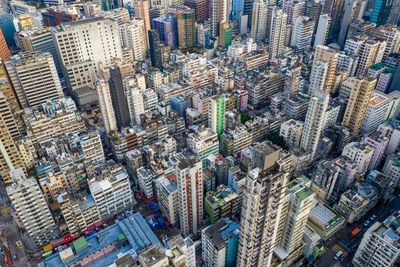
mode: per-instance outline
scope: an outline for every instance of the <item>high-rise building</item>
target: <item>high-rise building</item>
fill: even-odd
[[[157,31],[155,30],[149,30],[148,32],[150,47],[149,53],[150,51],[150,57],[152,66],[161,70],[163,69],[162,63],[162,59],[160,43],[159,35]]]
[[[95,74],[98,70],[97,65],[100,62],[106,65],[112,64],[114,58],[123,59],[122,50],[118,30],[118,23],[111,19],[99,17],[64,23],[59,31],[53,33],[60,56],[64,77],[66,81],[67,88],[72,91],[87,87],[92,87],[96,81]]]
[[[277,9],[273,9],[271,16],[271,21],[269,37],[269,56],[271,60],[283,54],[285,47],[285,43],[287,27],[287,14],[282,11],[283,10]]]
[[[267,29],[267,18],[268,20],[267,11],[267,2],[263,0],[256,0],[253,4],[253,12],[251,26],[251,37],[253,38],[254,42],[259,43],[265,40],[266,39]]]
[[[231,45],[232,41],[232,29],[228,23],[220,23],[219,32],[219,46],[227,48]]]
[[[301,65],[297,65],[287,71],[285,76],[284,89],[283,91],[285,95],[289,98],[293,96],[298,93],[299,89],[299,85],[301,74]]]
[[[15,119],[13,115],[15,111],[10,110],[10,105],[7,100],[4,93],[0,90],[0,113],[2,117],[2,118],[7,126],[9,132],[13,140],[15,141],[21,138],[21,134]],[[0,89],[1,88],[3,84],[2,84],[0,79]]]
[[[389,116],[391,102],[389,97],[385,94],[381,93],[375,91],[370,99],[365,115],[362,125],[362,132],[366,133],[367,132],[371,132],[377,130],[380,124],[382,124]]]
[[[62,70],[55,41],[52,33],[49,27],[45,29],[32,31],[22,31],[17,34],[16,38],[18,38],[21,43],[23,47],[24,51],[37,52],[49,52],[53,57],[54,62],[58,73],[61,78],[62,76]]]
[[[344,13],[342,19],[341,26],[338,43],[342,47],[344,46],[347,35],[348,28],[350,24],[354,21],[362,18],[365,8],[366,4],[366,0],[345,0],[344,9]]]
[[[12,113],[16,112],[20,110],[20,106],[17,99],[16,93],[15,93],[11,83],[10,78],[6,70],[6,66],[5,66],[4,62],[0,62],[0,90],[4,95],[6,101],[8,105],[10,110]]]
[[[228,22],[230,9],[229,11],[228,5],[229,5],[228,0],[211,0],[210,4],[211,16],[211,36],[214,37],[218,36],[219,24],[222,23]]]
[[[256,168],[249,172],[246,181],[246,185],[243,194],[243,198],[239,239],[238,245],[237,266],[263,266],[268,267],[271,263],[277,233],[280,219],[280,211],[282,207],[282,203],[280,200],[284,197],[285,189],[288,177],[288,173],[284,172],[279,169],[264,174],[260,173],[260,169]]]
[[[317,0],[308,0],[310,1],[306,1],[306,4],[305,15],[315,22],[314,29],[314,34],[316,30],[318,25],[323,5],[322,5],[321,1]]]
[[[334,84],[335,80],[335,72],[339,56],[337,52],[325,46],[317,46],[314,55],[314,60],[313,67],[311,72],[310,83],[318,78],[314,78],[314,75],[320,76],[320,72],[314,72],[315,64],[320,64],[321,61],[327,64],[327,70],[326,77],[320,86],[323,86],[319,89],[327,93],[330,93]],[[312,96],[313,89],[311,83],[310,85],[310,90],[309,92]]]
[[[122,47],[125,48],[132,49],[133,55],[134,60],[139,61],[146,59],[147,46],[146,45],[146,34],[144,26],[144,19],[134,19],[129,23],[125,23],[119,26],[119,29]]]
[[[383,222],[376,222],[366,231],[356,252],[352,262],[356,266],[375,267],[395,266],[395,262],[400,254],[400,245],[399,241],[400,237],[398,234],[399,229],[398,226],[398,221],[400,218],[398,211],[397,211]]]
[[[399,186],[400,180],[400,163],[399,165],[400,159],[400,153],[398,152],[389,155],[386,160],[383,168],[382,171],[387,177],[391,177],[392,182],[393,180],[394,187],[395,187]]]
[[[157,30],[160,36],[160,41],[164,44],[171,47],[175,47],[178,46],[178,35],[177,20],[177,16],[174,14],[166,14],[166,15],[156,18],[152,20],[152,28]]]
[[[112,103],[112,100],[110,91],[109,84],[103,80],[98,80],[96,83],[96,89],[98,96],[100,109],[101,111],[104,125],[106,134],[108,135],[109,134],[113,131],[117,130],[117,126],[115,114]]]
[[[189,8],[188,9],[184,9],[178,10],[176,14],[177,18],[178,40],[179,48],[193,48],[196,42],[195,18],[195,11]]]
[[[370,22],[378,25],[385,25],[388,20],[392,7],[392,5],[394,1],[390,0],[379,0],[374,3],[373,11],[370,20]]]
[[[328,40],[328,44],[329,43],[337,39],[340,32],[340,24],[343,12],[343,9],[345,0],[329,0],[325,1],[324,6],[322,12],[324,14],[328,14],[331,19],[330,29],[329,31]]]
[[[12,58],[12,60],[6,63],[6,68],[20,104],[23,108],[28,107],[38,107],[48,99],[57,99],[63,96],[63,94],[60,82],[52,56],[48,53],[35,53],[27,52],[25,53],[20,53]]]
[[[59,233],[53,217],[43,195],[43,194],[35,178],[34,177],[26,178],[22,168],[11,170],[11,176],[13,181],[12,185],[8,186],[6,190],[9,197],[15,210],[19,220],[28,234],[33,240],[36,246],[41,246],[50,242],[53,238],[57,237]]]
[[[308,109],[305,120],[303,132],[300,145],[300,148],[311,154],[313,158],[316,152],[320,137],[324,119],[325,115],[328,105],[329,100],[329,96],[326,92],[320,91],[315,91],[312,96],[310,100]]]
[[[352,76],[360,77],[364,76],[370,67],[376,63],[380,63],[385,53],[387,42],[381,39],[371,39],[367,37],[357,36],[352,38],[347,39],[345,44],[344,51],[357,58],[354,63]]]
[[[149,13],[149,4],[148,0],[139,0],[134,2],[134,10],[135,18],[140,19],[142,19],[144,23],[144,27],[145,33],[146,33],[151,29],[151,23]],[[149,36],[146,34],[145,34],[145,38],[147,46],[148,50],[150,46],[149,40]]]
[[[144,101],[143,97],[143,93],[138,87],[134,86],[130,86],[126,89],[127,91],[127,98],[130,117],[131,122],[135,124],[140,124],[140,115],[145,113]]]
[[[115,112],[115,116],[118,129],[120,129],[124,127],[128,127],[130,124],[130,118],[128,104],[125,92],[122,75],[121,76],[121,71],[118,65],[114,65],[114,66],[110,68],[110,74],[109,87],[113,108]]]
[[[218,134],[219,138],[223,132],[225,128],[225,95],[223,95],[218,97],[218,96],[211,99],[210,98],[209,104],[208,123],[211,129]]]
[[[320,46],[325,46],[327,39],[329,31],[331,19],[328,14],[321,14],[319,17],[317,29],[314,42],[314,48],[315,50],[317,46],[322,45]]]
[[[195,234],[194,235],[199,234],[203,220],[203,186],[202,165],[201,161],[194,157],[185,158],[182,154],[175,169],[175,173],[177,178],[179,213],[180,228],[183,235]]]
[[[400,21],[400,1],[398,0],[394,0],[393,3],[391,11],[388,19],[387,24],[392,25],[398,25]]]
[[[294,24],[291,39],[290,46],[295,48],[300,52],[304,51],[310,48],[314,29],[314,21],[310,20],[311,19],[305,16],[299,16],[294,19]]]
[[[202,251],[202,256],[206,266],[214,267],[219,266],[227,266],[231,267],[235,266],[236,257],[237,249],[237,241],[238,241],[240,225],[238,223],[234,222],[227,218],[222,218],[213,224],[203,229],[202,232],[201,238],[203,250]]]
[[[0,30],[0,58],[2,61],[6,61],[10,60],[11,56],[9,49],[6,42],[5,38],[1,29]]]
[[[184,3],[184,5],[189,7],[195,11],[195,19],[197,23],[202,23],[208,19],[210,18],[210,1],[204,0],[185,0]]]
[[[8,126],[1,113],[0,115],[0,127],[2,130],[0,134],[0,175],[4,182],[7,183],[13,182],[10,178],[10,171],[19,168],[24,168],[24,165],[21,159],[19,151],[16,148],[16,146],[8,128]]]
[[[363,122],[368,105],[376,84],[376,79],[368,78],[357,79],[357,78],[352,77],[343,82],[342,87],[346,87],[350,89],[350,94],[343,119],[342,124],[348,127],[352,130],[352,135],[356,137],[359,133]]]
[[[284,196],[277,234],[274,251],[275,255],[281,260],[287,260],[285,261],[295,260],[302,251],[303,247],[302,237],[304,233],[309,214],[313,206],[313,201],[315,193],[310,189],[311,180],[305,176],[300,176],[287,184],[286,191]]]
[[[287,0],[289,1],[284,1],[283,4],[282,8],[283,12],[287,14],[287,24],[292,25],[294,24],[295,19],[301,16],[304,16],[305,10],[305,2],[307,1],[299,0]]]

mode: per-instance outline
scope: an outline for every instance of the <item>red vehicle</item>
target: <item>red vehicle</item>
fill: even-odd
[[[353,238],[360,232],[360,229],[358,228],[356,228],[351,232],[350,237]]]

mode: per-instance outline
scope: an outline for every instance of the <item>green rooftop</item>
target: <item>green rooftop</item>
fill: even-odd
[[[301,201],[305,199],[314,193],[309,187],[310,180],[307,176],[303,175],[301,175],[286,185],[286,191],[285,195],[287,195],[295,193],[296,195]]]
[[[385,63],[379,62],[381,63],[377,63],[370,67],[370,69],[375,70],[373,71],[378,71],[384,68],[385,68],[384,73],[394,73],[396,72],[396,68],[392,67],[392,66]]]
[[[126,239],[125,235],[123,234],[119,234],[118,236],[118,240],[122,240]]]
[[[78,251],[83,248],[87,246],[87,242],[85,238],[84,237],[80,237],[80,238],[74,241],[73,240],[73,245],[76,251]]]

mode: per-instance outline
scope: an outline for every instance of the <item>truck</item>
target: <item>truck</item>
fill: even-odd
[[[353,238],[360,232],[360,229],[358,228],[356,228],[351,232],[350,237]]]

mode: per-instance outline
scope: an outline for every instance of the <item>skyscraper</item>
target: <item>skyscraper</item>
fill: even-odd
[[[95,75],[96,65],[100,62],[106,65],[112,64],[114,58],[123,58],[120,37],[118,31],[118,23],[111,19],[100,17],[99,17],[64,23],[59,31],[53,32],[59,52],[63,71],[66,82],[67,89],[74,91],[83,88],[92,87],[96,79]]]
[[[372,15],[370,19],[370,22],[378,25],[383,25],[387,23],[392,8],[393,0],[378,0],[374,2],[374,6]]]
[[[0,114],[0,126],[1,130],[0,137],[0,175],[4,182],[7,183],[13,182],[10,178],[10,171],[19,168],[24,168],[24,166],[19,153],[17,149],[13,139],[9,131],[8,126],[1,113]]]
[[[274,252],[280,260],[287,260],[285,261],[295,260],[299,252],[299,249],[302,249],[302,237],[304,233],[309,214],[313,206],[313,201],[315,193],[310,189],[311,180],[304,176],[300,176],[287,184],[285,194],[282,200],[282,207],[277,234]]]
[[[177,11],[177,17],[178,39],[179,44],[179,48],[193,48],[196,42],[195,18],[195,11],[191,9],[182,9]]]
[[[208,120],[209,127],[220,136],[223,132],[225,129],[225,95],[221,95],[223,96],[217,96],[211,99],[210,98],[209,105],[210,105],[208,115],[209,116]]]
[[[232,41],[232,29],[231,29],[229,24],[227,23],[220,23],[219,34],[219,46],[227,48],[231,45]]]
[[[314,42],[314,44],[313,46],[315,50],[318,45],[320,45],[325,46],[329,31],[331,19],[328,14],[321,14],[319,17],[317,29]]]
[[[203,186],[202,165],[201,161],[194,157],[185,158],[182,154],[175,168],[175,172],[177,179],[179,211],[179,216],[180,228],[183,235],[195,234],[194,235],[199,234],[203,220]]]
[[[349,90],[350,94],[348,98],[348,101],[343,119],[342,124],[349,127],[352,131],[352,136],[357,137],[360,131],[370,99],[373,93],[377,80],[372,78],[365,78],[359,79],[352,77],[346,80],[342,85],[345,90]]]
[[[23,108],[28,107],[37,107],[49,99],[57,99],[63,96],[63,94],[60,82],[52,56],[48,53],[35,53],[28,52],[24,53],[20,53],[12,58],[12,61],[6,62],[6,68],[20,104]]]
[[[162,59],[160,43],[159,35],[157,31],[155,30],[149,30],[148,33],[150,48],[149,53],[150,51],[150,57],[152,66],[161,70],[163,69],[162,63]]]
[[[0,58],[2,61],[6,61],[10,60],[11,56],[10,52],[3,34],[2,30],[0,28]]]
[[[149,4],[148,0],[139,0],[134,2],[134,8],[135,18],[138,18],[143,20],[144,24],[144,29],[146,34],[147,33],[151,28],[151,23],[149,13]],[[148,49],[150,44],[149,41],[148,37],[145,33],[146,45],[147,43],[147,47]]]
[[[326,111],[328,106],[329,98],[329,94],[325,92],[321,91],[316,91],[311,98],[309,104],[305,120],[303,132],[301,139],[300,148],[310,154],[313,159],[317,149],[317,148],[320,137],[324,119]],[[326,66],[325,71],[326,73]]]
[[[304,16],[299,16],[294,19],[294,25],[292,33],[290,45],[291,47],[295,47],[300,52],[310,48],[312,39],[314,27],[314,21],[310,20],[308,17]]]
[[[36,246],[41,246],[50,242],[53,238],[57,237],[57,228],[54,219],[46,202],[42,192],[35,178],[34,177],[26,178],[21,168],[12,171],[11,175],[13,179],[13,184],[7,187],[6,190],[19,219],[24,228],[33,240]]]
[[[278,228],[280,219],[280,210],[282,206],[280,199],[284,196],[285,188],[288,177],[288,173],[277,169],[264,174],[260,173],[260,169],[256,168],[249,172],[246,181],[246,185],[243,194],[243,199],[241,217],[241,221],[238,248],[237,267],[252,266],[260,266],[269,267],[271,263]]]
[[[328,37],[329,43],[332,41],[337,40],[338,36],[340,32],[340,23],[342,16],[344,4],[345,0],[329,0],[325,1],[324,6],[322,12],[324,14],[328,14],[331,19],[331,21],[329,33]]]
[[[267,31],[267,18],[268,20],[267,11],[267,4],[265,0],[256,0],[253,4],[253,11],[251,27],[251,36],[256,43],[259,43],[265,40]]]
[[[339,37],[339,44],[342,48],[344,46],[346,38],[349,25],[354,21],[358,19],[362,19],[366,4],[366,0],[345,0],[344,9],[344,13],[342,19],[340,32]]]
[[[112,103],[115,114],[116,122],[118,129],[129,126],[130,122],[129,110],[127,100],[123,83],[123,79],[121,73],[121,71],[118,65],[114,65],[114,66],[110,68],[110,75],[109,86]]]
[[[17,97],[12,86],[10,78],[7,73],[6,68],[4,62],[0,62],[0,90],[4,95],[5,99],[8,104],[9,108],[12,113],[16,112],[20,110],[20,107],[18,102]]]
[[[322,85],[323,85],[323,89],[319,89],[325,91],[326,93],[330,93],[335,81],[335,72],[337,64],[339,58],[339,54],[335,51],[325,46],[317,46],[314,55],[313,67],[311,72],[310,81],[314,81],[313,75],[314,75],[314,65],[320,61],[323,62],[327,64],[327,71],[325,80]],[[310,88],[309,94],[312,94],[312,90],[314,90],[314,89],[311,85]],[[319,72],[315,72],[316,76],[321,74],[316,74]]]
[[[146,43],[146,33],[144,25],[144,19],[133,19],[130,23],[126,23],[119,25],[119,29],[122,47],[132,49],[133,53],[133,56],[136,61],[140,61],[146,59],[147,46]]]
[[[113,110],[112,100],[110,92],[109,84],[103,80],[97,80],[95,86],[96,84],[96,89],[98,96],[100,109],[101,111],[104,125],[106,134],[108,135],[113,131],[117,130],[117,126],[114,109]]]
[[[288,1],[284,1],[283,4],[282,8],[283,12],[287,14],[287,24],[293,25],[296,18],[300,16],[303,16],[305,12],[305,1],[301,0],[286,0]]]
[[[211,33],[212,37],[214,37],[218,36],[218,31],[220,22],[221,23],[228,22],[229,16],[228,4],[228,0],[211,0],[211,8],[210,6],[211,14]]]
[[[167,15],[156,18],[152,20],[152,28],[157,30],[159,32],[160,40],[163,44],[168,45],[166,46],[174,47],[178,46],[178,35],[177,20],[177,16],[174,14],[167,14]]]
[[[195,11],[195,19],[197,23],[202,23],[208,19],[210,18],[210,1],[206,0],[185,0],[183,4],[189,7]]]
[[[132,86],[128,86],[127,91],[127,96],[128,104],[130,115],[130,119],[133,123],[138,124],[140,124],[140,115],[144,113],[145,113],[143,94],[143,93],[138,87]]]
[[[271,17],[271,21],[269,37],[269,55],[270,59],[273,59],[283,54],[285,48],[285,44],[287,25],[287,16],[282,10],[278,9],[275,8],[272,12]]]

